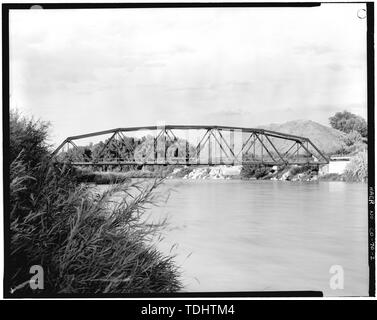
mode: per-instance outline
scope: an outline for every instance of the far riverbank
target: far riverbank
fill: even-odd
[[[359,177],[346,170],[344,174],[334,174],[336,173],[324,174],[319,167],[306,165],[269,166],[259,165],[234,165],[192,166],[183,166],[173,165],[171,166],[162,166],[158,167],[148,166],[139,170],[129,170],[124,172],[114,171],[93,171],[86,169],[77,169],[79,182],[93,182],[97,184],[108,184],[120,182],[124,182],[133,178],[164,178],[168,179],[203,180],[208,179],[213,180],[220,179],[225,180],[229,179],[250,180],[268,180],[291,181],[304,181],[308,182],[315,181],[333,181],[356,182],[366,182],[366,176]]]

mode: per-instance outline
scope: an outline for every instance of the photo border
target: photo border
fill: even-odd
[[[44,10],[55,9],[118,9],[169,8],[222,8],[289,7],[312,7],[319,6],[323,3],[344,4],[344,2],[255,2],[213,2],[209,3],[187,2],[177,2],[167,3],[161,2],[159,3],[10,3],[2,4],[2,51],[3,111],[3,195],[4,203],[3,207],[4,229],[4,259],[3,292],[4,298],[112,298],[158,298],[199,297],[210,297],[214,298],[223,297],[322,297],[323,293],[319,291],[268,291],[222,292],[194,292],[167,294],[137,294],[63,294],[49,294],[23,295],[11,294],[8,290],[10,286],[9,272],[10,240],[10,221],[9,214],[10,200],[9,187],[10,183],[9,160],[9,111],[10,103],[9,80],[9,10],[19,10],[30,9],[31,6],[38,5],[42,6]],[[345,2],[366,4],[367,18],[367,85],[368,95],[367,104],[368,144],[368,255],[369,277],[369,297],[375,297],[375,170],[374,166],[375,156],[374,136],[375,132],[374,121],[375,88],[374,75],[374,2]]]

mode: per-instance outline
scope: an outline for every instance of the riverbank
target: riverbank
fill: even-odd
[[[230,179],[253,180],[307,181],[332,181],[355,182],[366,182],[368,176],[366,152],[353,156],[343,173],[330,173],[316,166],[302,165],[268,166],[260,164],[236,165],[216,165],[210,166],[206,165],[196,166],[175,165],[165,166],[144,166],[141,170],[115,171],[93,171],[86,169],[77,169],[77,178],[79,182],[86,182],[100,184],[110,184],[124,182],[133,178],[152,178],[185,179],[193,180],[202,179]]]
[[[231,179],[254,180],[269,180],[292,181],[314,181],[318,179],[318,170],[315,168],[307,166],[299,166],[295,165],[282,167],[274,166],[253,165],[233,166],[220,165],[220,166],[194,168],[191,168],[189,173],[186,167],[186,173],[181,179]],[[177,169],[168,177],[175,178],[181,171]]]
[[[77,180],[80,182],[86,182],[100,184],[110,184],[124,182],[133,178],[153,178],[182,179],[187,180],[208,179],[212,180],[221,179],[260,180],[302,181],[314,181],[318,179],[318,170],[308,166],[299,166],[295,165],[282,167],[273,166],[249,165],[227,166],[229,165],[216,165],[214,166],[185,166],[172,168],[168,169],[151,171],[147,170],[132,170],[125,172],[94,172],[87,170],[77,170]]]
[[[264,166],[236,166],[218,165],[216,166],[205,166],[201,167],[187,166],[178,167],[162,170],[151,171],[147,170],[132,170],[125,172],[93,172],[86,170],[78,170],[77,181],[82,182],[101,184],[111,184],[125,182],[135,178],[155,178],[178,179],[191,180],[204,179],[217,180],[215,179],[264,180],[295,181],[303,181],[307,182],[316,181],[331,181],[354,182],[367,182],[366,176],[361,177],[355,176],[351,171],[347,171],[341,174],[336,173],[320,174],[317,167],[295,165],[280,167],[274,166],[270,167]]]

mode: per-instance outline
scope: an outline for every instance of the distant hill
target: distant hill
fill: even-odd
[[[259,128],[276,131],[284,133],[306,137],[310,139],[320,150],[326,153],[332,153],[341,148],[343,143],[341,138],[345,135],[342,132],[327,126],[318,123],[310,120],[295,120],[280,124],[272,124],[261,126]]]

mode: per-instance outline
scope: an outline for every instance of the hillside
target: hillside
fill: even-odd
[[[271,130],[289,134],[297,135],[306,137],[310,139],[320,150],[326,153],[332,153],[339,149],[342,145],[342,138],[344,135],[344,133],[330,127],[325,126],[316,122],[309,120],[295,120],[280,124],[272,124],[261,126],[259,127],[267,130]]]

